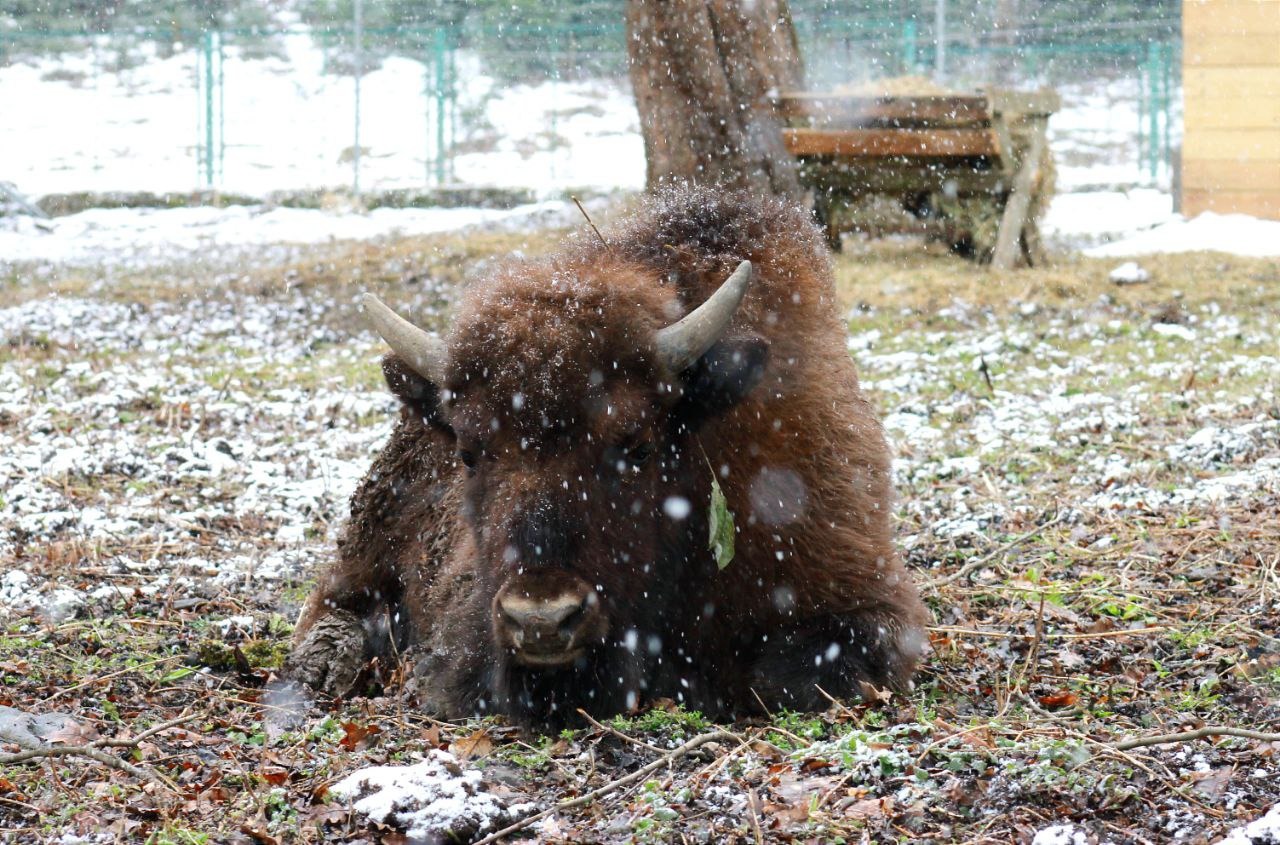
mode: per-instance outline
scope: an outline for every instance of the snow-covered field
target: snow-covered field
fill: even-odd
[[[72,54],[0,67],[0,97],[6,114],[0,146],[5,178],[31,197],[60,192],[189,191],[201,186],[196,150],[200,139],[195,50],[181,48],[173,56],[148,60],[118,72],[102,71],[102,56]],[[462,53],[459,60],[460,126],[450,179],[461,183],[531,188],[540,195],[562,197],[567,188],[638,189],[644,180],[643,151],[635,109],[623,80],[503,86],[487,75],[473,55]],[[1063,108],[1049,122],[1059,188],[1044,225],[1052,242],[1117,255],[1182,248],[1280,253],[1280,227],[1232,220],[1198,223],[1191,229],[1172,211],[1167,172],[1152,186],[1138,161],[1138,84],[1130,79],[1062,87]],[[227,47],[221,130],[227,146],[218,188],[252,197],[288,189],[336,188],[351,185],[355,87],[351,77],[325,70],[326,55],[307,33],[299,33],[279,37],[281,57],[243,58],[238,47]],[[272,241],[309,243],[333,237],[366,237],[391,231],[427,232],[450,225],[435,211],[376,211],[369,215],[261,208],[162,212],[92,211],[36,229],[0,230],[0,259],[76,258],[116,252],[123,246],[144,257],[155,243],[231,246]],[[364,190],[416,187],[433,182],[436,137],[428,91],[429,67],[411,58],[390,58],[364,77],[361,92],[361,183]]]
[[[168,58],[154,58],[118,72],[101,71],[99,56],[72,54],[0,67],[0,98],[5,114],[0,150],[5,177],[30,196],[77,191],[185,191],[201,186],[197,157],[202,103],[197,99],[196,50],[185,49]],[[565,187],[640,188],[644,177],[643,149],[631,94],[618,81],[558,82],[535,85],[498,86],[468,53],[459,55],[458,92],[460,109],[476,113],[462,124],[456,138],[463,150],[452,159],[453,177],[464,183],[533,187],[544,193],[560,193]],[[219,189],[258,197],[277,190],[351,185],[355,121],[353,76],[324,71],[325,54],[308,33],[280,37],[283,58],[242,58],[240,49],[229,46],[223,72],[223,117],[216,118],[226,146]],[[419,186],[434,178],[435,147],[434,100],[427,95],[428,66],[416,60],[392,57],[362,78],[360,115],[361,185],[366,190]]]

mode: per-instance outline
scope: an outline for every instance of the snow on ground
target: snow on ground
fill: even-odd
[[[1280,805],[1274,807],[1262,817],[1242,827],[1232,830],[1226,837],[1219,841],[1216,845],[1280,845]]]
[[[1069,450],[1078,471],[1070,483],[1077,495],[1072,506],[1095,516],[1116,512],[1154,513],[1214,508],[1259,495],[1280,493],[1280,421],[1272,415],[1277,398],[1271,386],[1239,394],[1226,390],[1204,396],[1195,411],[1203,425],[1192,434],[1172,440],[1149,412],[1168,382],[1183,378],[1191,360],[1204,379],[1223,384],[1261,379],[1280,370],[1280,348],[1267,325],[1242,326],[1238,318],[1211,314],[1190,316],[1189,326],[1155,323],[1148,326],[1086,320],[1069,324],[1057,319],[1044,337],[1006,323],[972,331],[937,331],[924,339],[931,351],[920,351],[918,339],[859,335],[851,340],[866,388],[897,402],[886,410],[884,424],[898,453],[893,470],[908,513],[918,516],[932,535],[953,538],[976,536],[1029,511],[1028,488],[1018,482],[1003,486],[997,501],[978,494],[985,476],[1017,480],[1023,456]],[[988,398],[931,395],[931,386],[948,384],[983,359],[991,371],[993,390]],[[1159,449],[1145,456],[1113,448],[1112,443],[1136,437]],[[1200,337],[1228,338],[1233,351],[1197,352]],[[1112,384],[1115,374],[1138,366],[1144,375],[1125,384]],[[908,549],[925,539],[910,534],[902,539]],[[951,490],[939,496],[940,480]],[[1088,350],[1069,355],[1063,347]]]
[[[196,152],[200,140],[195,51],[189,48],[115,72],[104,72],[91,52],[0,66],[0,96],[4,101],[5,129],[0,135],[0,159],[5,162],[5,177],[29,195],[82,191],[184,191],[199,186]],[[468,54],[459,54],[459,111],[478,114],[456,137],[463,151],[454,161],[456,178],[469,183],[530,187],[550,193],[572,186],[640,188],[644,177],[643,147],[630,94],[621,84],[609,81],[559,82],[500,88]],[[222,128],[226,149],[219,189],[257,197],[273,190],[349,185],[352,177],[351,153],[354,141],[354,77],[325,69],[326,53],[305,33],[280,37],[283,57],[244,58],[238,47],[226,48]],[[363,189],[414,187],[434,181],[435,101],[427,96],[428,66],[408,58],[389,58],[362,79],[360,134]]]
[[[1139,79],[1135,76],[1109,80],[1099,79],[1056,86],[1062,106],[1049,120],[1049,140],[1055,156],[1056,180],[1060,191],[1111,189],[1139,184],[1150,185],[1150,177],[1139,157],[1141,119],[1139,105],[1142,94]],[[1171,124],[1170,143],[1175,146],[1180,143],[1180,96],[1175,91],[1172,98],[1175,111]],[[1168,188],[1169,174],[1162,168],[1158,175],[1159,185]]]
[[[0,158],[6,162],[5,176],[34,198],[52,192],[129,190],[188,191],[201,184],[196,158],[198,141],[195,51],[181,45],[173,56],[157,57],[117,72],[105,72],[92,52],[0,66],[0,90],[6,105],[6,132],[0,135]],[[561,194],[566,188],[639,189],[644,179],[643,145],[633,102],[624,80],[599,80],[503,86],[487,75],[474,55],[459,53],[459,112],[469,115],[456,137],[458,145],[448,178],[464,183],[532,188],[544,195]],[[225,157],[219,188],[256,197],[277,190],[350,185],[354,119],[353,78],[326,68],[327,53],[302,31],[279,37],[279,57],[245,58],[238,47],[228,46],[225,64]],[[1061,86],[1062,107],[1049,121],[1059,189],[1046,221],[1046,231],[1059,243],[1074,247],[1099,245],[1174,220],[1169,193],[1151,187],[1138,159],[1137,80],[1123,79]],[[362,186],[367,189],[415,187],[434,182],[435,132],[428,66],[413,59],[392,57],[364,77],[361,89]],[[419,232],[432,225],[427,215],[404,215],[405,222],[362,225],[313,215],[265,215],[257,210],[248,226],[265,229],[309,219],[318,232],[307,243],[339,230],[358,237],[381,225]],[[212,226],[218,219],[234,230],[245,211],[184,219],[183,226]],[[21,247],[0,239],[0,258],[47,253],[43,247]],[[117,217],[87,218],[82,225],[104,239]]]
[[[174,581],[206,576],[215,582],[270,583],[316,563],[371,455],[389,431],[395,405],[384,390],[364,391],[340,377],[309,387],[263,385],[272,372],[308,365],[341,372],[368,358],[372,337],[351,349],[318,320],[327,306],[296,293],[272,301],[212,302],[200,300],[132,306],[69,297],[35,300],[0,311],[0,346],[46,348],[56,356],[50,363],[12,358],[0,367],[0,559],[12,559],[23,545],[47,547],[60,541],[89,543],[105,552],[108,567],[123,574],[155,571],[141,590],[151,592],[176,589]],[[0,602],[19,610],[36,606],[52,617],[65,613],[71,582],[48,585],[11,577],[0,583]],[[225,534],[248,519],[270,546],[223,537],[210,549],[195,541],[212,531]],[[91,598],[113,600],[115,589],[110,580],[85,587]],[[159,555],[166,547],[190,549],[181,561]]]
[[[1134,188],[1127,190],[1091,190],[1056,194],[1042,222],[1046,234],[1057,239],[1086,244],[1099,243],[1120,233],[1130,233],[1164,224],[1174,218],[1171,194],[1151,188]]]
[[[1254,256],[1280,256],[1280,221],[1263,220],[1241,214],[1220,214],[1206,212],[1190,220],[1176,217],[1158,226],[1137,232],[1121,239],[1085,250],[1086,255],[1102,257],[1185,252],[1207,250]]]
[[[6,102],[6,132],[0,135],[0,158],[6,162],[6,176],[33,198],[51,192],[130,190],[185,191],[198,186],[195,51],[185,48],[117,72],[105,73],[92,53],[21,62],[0,69],[0,88]],[[1100,256],[1206,249],[1253,255],[1280,255],[1280,224],[1209,213],[1189,222],[1174,214],[1168,191],[1151,186],[1138,158],[1138,91],[1135,79],[1061,86],[1062,107],[1049,121],[1059,186],[1043,224],[1052,242]],[[459,133],[449,178],[463,183],[532,188],[543,195],[562,194],[566,188],[639,189],[644,179],[643,148],[633,101],[624,81],[601,80],[502,86],[486,75],[474,55],[459,54],[459,111],[474,114]],[[352,78],[326,69],[326,53],[304,32],[279,37],[280,57],[248,58],[229,46],[224,70],[226,158],[218,186],[225,190],[259,197],[273,190],[344,186],[351,182],[354,85]],[[116,247],[140,260],[168,253],[167,241],[189,249],[273,241],[308,243],[343,237],[364,238],[396,230],[416,234],[456,225],[459,219],[436,210],[378,210],[365,216],[284,209],[241,208],[136,212],[92,211],[50,224],[51,231],[25,226],[0,232],[0,259],[87,259]],[[364,77],[361,90],[362,185],[366,189],[417,187],[434,181],[435,137],[426,65],[408,58],[389,58]],[[495,219],[501,213],[472,211],[472,221]]]
[[[228,249],[240,249],[277,244],[313,244],[336,240],[367,240],[390,235],[417,235],[457,229],[477,223],[524,219],[534,215],[562,210],[567,204],[557,201],[522,206],[508,210],[469,208],[379,208],[365,213],[255,206],[116,209],[90,209],[76,214],[44,220],[22,217],[0,220],[0,261],[44,261],[78,265],[102,261],[136,266],[170,261],[199,253],[224,253]]]
[[[528,809],[527,805],[509,806],[485,787],[478,770],[462,767],[454,756],[444,751],[432,750],[427,758],[411,766],[374,766],[356,771],[328,788],[331,794],[352,803],[358,812],[381,824],[393,824],[412,841],[469,841],[501,828]]]

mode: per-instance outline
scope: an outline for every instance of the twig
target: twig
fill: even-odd
[[[560,802],[545,810],[525,818],[477,841],[474,845],[489,845],[556,813],[561,811],[588,804],[597,798],[645,778],[665,765],[669,765],[704,744],[720,739],[738,739],[734,734],[721,730],[715,730],[697,736],[649,764],[621,778],[612,781],[579,797]]]
[[[659,753],[666,753],[667,749],[661,748],[632,737],[618,730],[600,722],[588,714],[585,710],[578,708],[577,711],[580,715],[598,729],[610,734],[627,742],[647,749]]]
[[[756,806],[759,802],[759,798],[754,788],[748,791],[748,798],[747,805],[756,845],[763,845],[763,837],[756,808]]]
[[[1044,613],[1046,594],[1042,592],[1040,596],[1039,606],[1034,631],[1034,636],[1029,647],[1026,661],[1018,686],[1022,687],[1023,683],[1031,679],[1035,670],[1039,652],[1044,633]]]
[[[1207,726],[1194,730],[1175,733],[1133,738],[1112,744],[1111,747],[1121,751],[1150,746],[1192,741],[1203,738],[1219,736],[1228,736],[1258,740],[1258,741],[1274,743],[1280,742],[1280,733],[1271,733],[1227,726]]]
[[[985,359],[985,355],[980,352],[980,364],[979,371],[983,378],[990,394],[994,397],[994,389],[989,368]]]
[[[195,713],[187,713],[176,718],[156,725],[143,731],[134,737],[122,739],[115,738],[101,739],[88,744],[93,747],[134,747],[150,737],[169,729],[195,719],[201,714]]]
[[[80,757],[90,759],[143,781],[155,783],[177,792],[177,787],[155,772],[150,772],[137,767],[96,748],[85,746],[52,745],[47,747],[30,748],[14,754],[0,755],[0,765],[9,765],[41,759],[59,757]]]
[[[951,584],[984,565],[993,559],[1004,554],[1027,540],[1033,538],[1066,519],[1067,513],[1063,512],[1044,524],[1019,536],[990,552],[965,564],[958,570],[950,575],[931,580],[928,585],[936,588]]]
[[[749,687],[750,691],[757,702],[768,717],[772,719],[774,715],[753,687]]]
[[[602,245],[606,250],[610,249],[609,245],[602,235],[577,197],[570,194],[570,198],[577,207],[596,236]]]
[[[821,686],[815,684],[815,689],[833,705],[845,714],[853,718],[857,718],[857,714],[849,707],[824,690]]]

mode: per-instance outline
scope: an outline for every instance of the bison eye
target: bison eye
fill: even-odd
[[[461,461],[468,471],[475,472],[477,462],[475,452],[465,449],[459,449],[458,456]]]
[[[627,450],[627,461],[634,466],[640,466],[647,462],[653,453],[652,444],[648,442],[642,442],[636,444]]]

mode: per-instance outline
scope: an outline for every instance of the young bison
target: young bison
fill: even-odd
[[[620,227],[608,247],[582,240],[548,260],[513,262],[468,289],[445,340],[418,329],[366,294],[366,313],[393,351],[382,363],[387,382],[403,404],[398,425],[356,495],[335,562],[301,614],[288,673],[331,694],[348,693],[363,658],[411,653],[428,707],[446,717],[499,712],[526,726],[560,724],[580,707],[601,716],[633,708],[645,698],[668,696],[713,716],[766,708],[821,709],[829,695],[856,695],[862,683],[906,688],[925,647],[925,611],[891,541],[889,451],[874,412],[861,394],[835,303],[831,270],[818,232],[800,208],[687,186],[660,194]],[[712,472],[735,519],[736,553],[721,569],[708,545]]]

